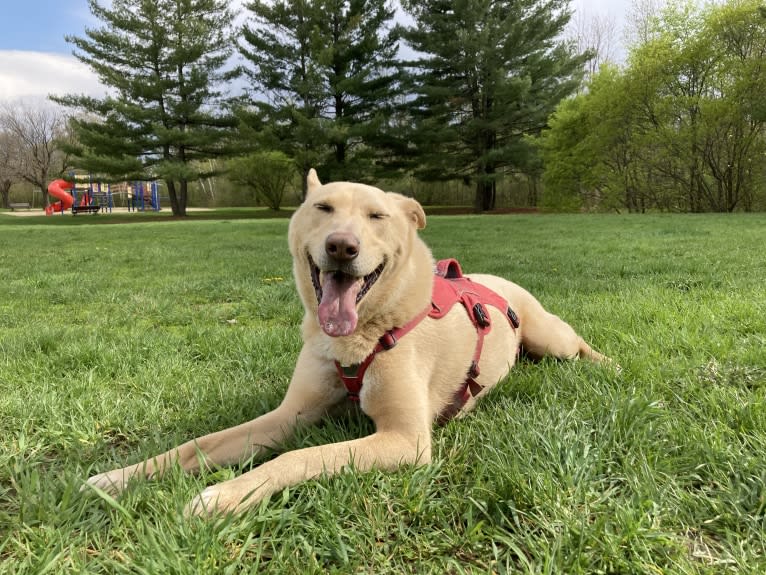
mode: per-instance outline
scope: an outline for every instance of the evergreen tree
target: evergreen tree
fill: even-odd
[[[403,38],[421,57],[408,63],[413,99],[408,105],[414,115],[411,137],[420,164],[416,174],[427,179],[462,179],[476,184],[475,209],[481,211],[494,208],[496,183],[505,168],[523,166],[532,152],[524,136],[539,132],[559,101],[573,92],[581,81],[583,66],[589,55],[576,55],[569,46],[559,40],[570,17],[567,0],[403,0],[403,6],[416,22],[403,31]]]
[[[252,14],[252,24],[244,26],[240,48],[241,53],[253,65],[245,70],[253,85],[252,101],[258,113],[244,117],[245,122],[256,129],[244,131],[258,140],[264,148],[281,150],[294,160],[303,177],[305,194],[305,180],[309,170],[317,165],[327,143],[320,126],[320,117],[323,99],[323,87],[322,76],[314,55],[316,51],[314,25],[320,16],[312,0],[270,2],[254,1],[247,5]]]
[[[322,178],[363,180],[369,177],[379,128],[389,117],[398,84],[396,67],[397,35],[389,25],[395,12],[386,0],[255,0],[247,5],[253,16],[252,24],[244,28],[241,52],[251,63],[248,73],[255,92],[253,101],[266,125],[262,135],[266,146],[277,148],[294,158],[304,178],[310,168],[317,165]]]
[[[233,117],[221,111],[223,96],[219,86],[236,74],[225,71],[225,65],[233,50],[233,16],[226,0],[112,0],[111,7],[89,0],[90,11],[103,24],[100,28],[86,29],[85,37],[65,37],[76,48],[75,56],[94,70],[103,84],[109,88],[109,94],[102,98],[73,95],[54,98],[57,102],[85,113],[71,123],[81,146],[75,150],[78,167],[117,179],[162,179],[166,182],[174,215],[186,215],[188,182],[209,176],[209,162],[201,162],[225,153],[235,123]]]

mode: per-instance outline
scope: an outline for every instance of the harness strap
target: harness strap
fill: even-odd
[[[349,366],[343,366],[337,361],[335,361],[336,370],[338,373],[347,390],[348,397],[351,401],[358,402],[364,376],[367,369],[377,354],[383,351],[387,351],[395,347],[399,340],[413,329],[426,317],[432,312],[432,306],[430,305],[402,327],[397,327],[387,331],[379,338],[378,342],[372,352],[364,359],[362,363]]]
[[[364,376],[367,369],[378,353],[392,349],[402,337],[411,331],[426,317],[437,319],[445,316],[458,301],[462,304],[477,331],[477,341],[465,382],[457,392],[452,403],[445,408],[438,418],[440,423],[444,423],[458,413],[471,397],[479,394],[484,388],[475,380],[480,374],[479,363],[483,347],[484,337],[491,329],[491,320],[486,305],[491,305],[502,311],[515,331],[520,325],[519,319],[510,307],[506,300],[490,289],[463,276],[459,263],[453,259],[437,261],[431,304],[419,314],[402,327],[395,328],[384,333],[371,353],[359,365],[343,366],[335,360],[336,370],[346,389],[350,401],[358,402]]]
[[[463,275],[461,267],[458,261],[453,258],[439,260],[436,264],[435,271],[435,275],[449,279],[463,278]]]

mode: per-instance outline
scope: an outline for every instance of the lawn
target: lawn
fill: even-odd
[[[424,234],[437,257],[458,256],[466,271],[488,271],[509,277],[535,293],[546,307],[571,323],[598,349],[619,361],[621,373],[582,362],[520,363],[471,416],[434,430],[434,464],[392,472],[348,473],[303,484],[280,493],[246,514],[211,522],[182,518],[183,505],[205,486],[239,472],[228,468],[194,477],[175,472],[160,481],[137,481],[118,500],[79,490],[88,475],[138,460],[196,436],[244,421],[277,406],[285,389],[300,345],[297,325],[302,315],[290,273],[285,220],[198,220],[99,225],[84,216],[64,225],[0,215],[0,574],[141,573],[151,574],[257,573],[754,573],[766,573],[766,347],[766,215],[659,216],[510,215],[432,217]],[[372,431],[369,422],[360,414],[301,431],[286,448],[343,440]]]

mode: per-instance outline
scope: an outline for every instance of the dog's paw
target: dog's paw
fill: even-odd
[[[617,375],[622,375],[622,367],[616,361],[609,357],[604,357],[602,364],[607,367],[612,369]]]
[[[218,485],[214,485],[207,488],[189,502],[184,511],[184,515],[188,517],[192,516],[211,517],[216,514],[226,513],[229,507],[221,497],[220,490]]]
[[[206,488],[187,505],[184,512],[185,516],[193,516],[210,517],[242,512],[256,504],[267,495],[265,490],[254,488],[246,476],[240,476],[239,478],[212,485]]]
[[[255,501],[251,501],[246,497],[240,497],[238,490],[231,485],[228,485],[232,482],[226,482],[213,485],[208,487],[193,499],[186,507],[183,514],[188,517],[195,516],[206,518],[210,518],[240,512],[250,506]]]
[[[80,490],[85,491],[94,487],[110,495],[117,495],[123,491],[127,486],[130,476],[124,469],[117,469],[111,471],[98,474],[91,477],[83,484]]]

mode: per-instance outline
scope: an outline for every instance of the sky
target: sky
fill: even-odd
[[[94,74],[85,66],[72,56],[72,46],[66,42],[64,35],[83,36],[86,28],[99,25],[90,13],[87,0],[0,0],[0,101],[45,100],[48,94],[82,93],[99,96],[103,90]],[[586,18],[610,16],[620,27],[631,0],[572,0],[572,7]]]

